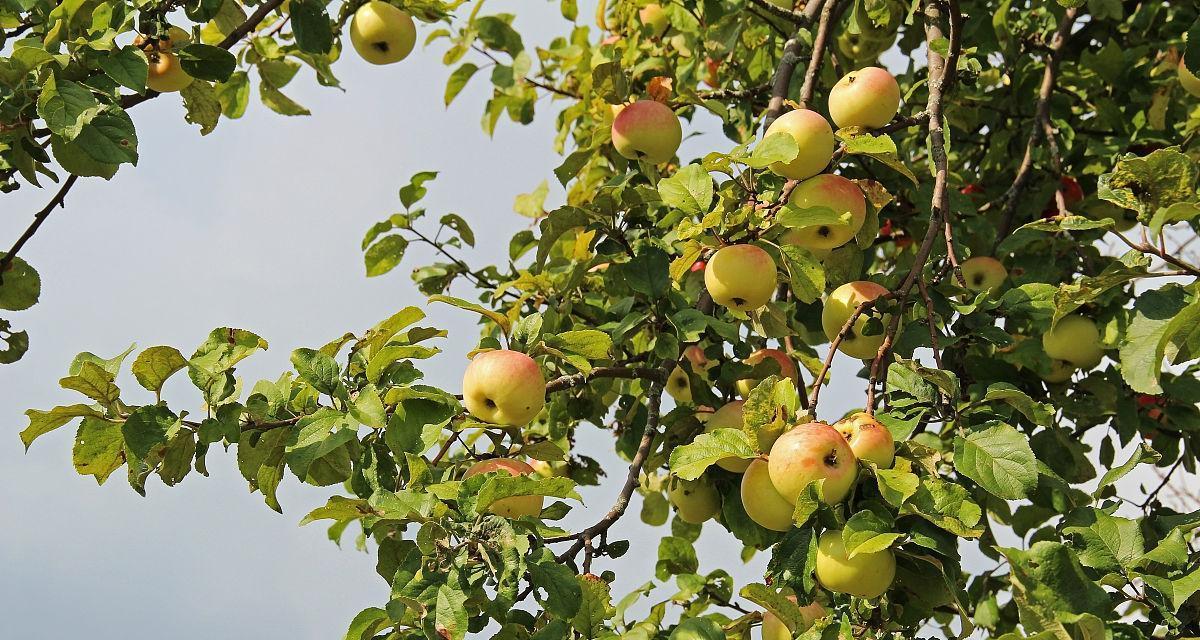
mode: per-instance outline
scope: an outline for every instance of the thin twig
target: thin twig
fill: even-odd
[[[70,174],[53,198],[39,211],[34,216],[34,220],[4,256],[0,257],[0,284],[3,283],[4,274],[10,267],[16,255],[33,236],[55,208],[61,206],[65,206],[65,197],[78,179],[78,175]]]

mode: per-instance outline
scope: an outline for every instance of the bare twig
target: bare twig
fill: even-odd
[[[72,173],[65,181],[53,198],[39,211],[34,216],[34,220],[4,256],[0,257],[0,284],[2,284],[4,275],[10,267],[17,254],[33,236],[55,208],[61,206],[65,206],[65,197],[79,178]]]

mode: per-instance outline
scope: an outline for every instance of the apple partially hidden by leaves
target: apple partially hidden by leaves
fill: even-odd
[[[830,91],[828,100],[830,117],[839,128],[855,126],[874,129],[887,125],[898,112],[901,99],[900,87],[891,73],[879,67],[866,67],[846,74]]]
[[[148,65],[147,88],[162,93],[167,93],[180,91],[188,86],[193,82],[193,78],[183,70],[178,56],[168,51],[160,51],[147,53]]]
[[[643,7],[638,10],[638,18],[643,27],[650,36],[654,38],[658,38],[664,34],[670,26],[669,17],[666,11],[660,4],[652,3]]]
[[[797,426],[780,436],[771,448],[768,464],[769,477],[779,494],[794,505],[807,485],[818,480],[824,480],[820,497],[826,504],[835,504],[844,500],[855,482],[857,474],[857,460],[849,445],[839,432],[828,424],[813,422]]]
[[[682,140],[682,129],[678,118],[670,108],[662,103],[654,100],[639,100],[624,107],[616,114],[611,127],[611,135],[614,147],[621,156],[633,160],[643,159],[653,164],[658,164],[672,160]]]
[[[889,549],[871,553],[857,553],[853,558],[849,558],[843,542],[843,532],[839,530],[828,530],[819,537],[816,561],[816,576],[819,583],[825,588],[833,591],[870,599],[877,598],[887,591],[895,578],[896,564],[893,552]]]
[[[782,532],[788,531],[792,527],[795,503],[784,498],[775,487],[770,478],[768,461],[760,459],[751,460],[743,475],[740,487],[740,494],[744,510],[751,519],[766,529]]]
[[[350,23],[351,43],[360,57],[372,64],[381,65],[399,62],[408,56],[414,48],[416,39],[416,28],[410,14],[388,3],[378,0],[371,0],[357,9]]]
[[[977,256],[964,261],[960,266],[967,289],[976,292],[993,292],[999,289],[1008,276],[1008,271],[998,259],[988,256]]]
[[[764,139],[776,133],[786,133],[796,141],[799,152],[796,158],[789,162],[778,162],[771,165],[771,170],[786,178],[801,180],[817,175],[827,167],[831,161],[835,146],[833,130],[826,119],[814,111],[806,109],[796,109],[780,116],[769,126],[764,135]]]
[[[839,333],[845,324],[861,304],[874,300],[889,292],[885,287],[870,281],[853,281],[840,286],[829,295],[822,310],[822,325],[827,338],[832,341]],[[870,314],[862,313],[857,319],[839,344],[838,349],[849,356],[865,360],[874,358],[883,342],[884,336],[883,331],[869,336],[864,333]],[[883,314],[881,321],[886,326],[890,321],[890,316]]]
[[[463,402],[469,412],[476,417],[490,423],[519,427],[528,424],[540,413],[545,403],[545,380],[537,363],[526,354],[510,350],[496,350],[477,354],[465,370],[463,382]]]
[[[741,430],[743,426],[743,408],[744,402],[740,400],[735,400],[724,405],[710,416],[705,425],[705,433],[710,433],[715,430],[724,428]],[[736,473],[744,473],[752,461],[733,457],[719,459],[716,464],[723,469]]]
[[[686,522],[693,524],[700,524],[712,518],[719,512],[721,505],[719,494],[712,484],[702,477],[695,480],[687,481],[673,476],[668,492],[669,501],[674,505],[679,517]]]
[[[829,209],[844,219],[845,223],[813,225],[795,229],[787,235],[787,242],[809,249],[822,249],[829,250],[843,245],[854,237],[864,224],[867,211],[866,201],[861,189],[852,181],[836,174],[822,174],[806,180],[795,187],[789,198],[789,204],[800,209],[819,208]]]
[[[794,635],[809,630],[817,619],[827,616],[827,612],[820,603],[813,602],[806,605],[800,606],[801,622],[799,627],[791,631],[777,616],[768,611],[764,612],[762,618],[761,634],[762,640],[791,640]],[[797,602],[797,598],[793,596],[787,596],[793,603]]]
[[[693,400],[690,381],[687,371],[683,368],[677,365],[669,376],[665,384],[665,391],[679,403],[690,404]],[[717,364],[708,360],[700,346],[696,345],[690,345],[684,349],[683,354],[690,363],[692,372],[706,378],[706,371]]]
[[[1099,331],[1094,321],[1083,316],[1075,314],[1064,317],[1049,331],[1042,336],[1043,349],[1050,358],[1061,360],[1081,369],[1091,369],[1100,363],[1104,354],[1104,350]]]
[[[724,246],[710,258],[705,270],[705,285],[714,302],[738,311],[749,312],[763,307],[774,295],[776,283],[776,266],[774,260],[765,250],[749,243]]]
[[[761,363],[768,362],[773,362],[775,367],[761,376],[754,376],[737,380],[736,387],[738,392],[744,399],[748,396],[753,388],[769,375],[774,374],[798,382],[798,370],[793,360],[782,350],[771,348],[763,348],[752,352],[743,363],[749,366],[758,368]]]
[[[856,457],[861,460],[869,461],[881,468],[890,468],[894,462],[895,444],[894,439],[887,427],[865,412],[859,412],[834,424],[834,428],[845,438]]]
[[[487,507],[487,512],[507,518],[517,518],[525,516],[535,516],[541,513],[544,501],[544,496],[515,496],[496,500]],[[514,476],[536,474],[535,469],[525,462],[509,458],[494,458],[480,461],[473,464],[464,474],[464,479],[480,474],[491,472],[502,472]]]

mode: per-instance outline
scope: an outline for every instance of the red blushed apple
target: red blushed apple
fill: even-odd
[[[765,139],[776,133],[785,133],[793,137],[797,144],[799,152],[796,158],[789,162],[772,164],[770,168],[777,174],[790,179],[803,180],[816,175],[825,169],[831,161],[835,146],[835,141],[832,128],[824,117],[814,111],[806,109],[796,109],[780,116],[769,126],[764,135]]]
[[[752,460],[744,473],[740,487],[740,494],[744,509],[750,518],[764,528],[775,531],[786,532],[792,527],[795,504],[781,496],[770,479],[768,462],[761,459]]]
[[[1060,179],[1060,185],[1063,192],[1064,200],[1068,207],[1072,205],[1077,204],[1084,199],[1084,194],[1082,188],[1077,180],[1070,176],[1062,176]]]
[[[791,640],[794,634],[799,634],[811,628],[816,620],[825,617],[827,613],[823,606],[816,601],[800,607],[801,619],[800,627],[790,631],[785,624],[776,616],[770,612],[764,612],[762,618],[761,636],[762,640]],[[797,598],[793,596],[787,596],[793,603],[797,602]]]
[[[743,312],[754,311],[764,306],[774,294],[776,283],[776,266],[774,260],[765,250],[750,244],[727,245],[713,254],[705,270],[705,285],[714,302],[723,306]]]
[[[796,365],[786,353],[778,349],[765,348],[754,351],[745,359],[744,364],[754,367],[769,359],[775,362],[778,366],[778,371],[776,375],[791,379],[798,384],[798,371]],[[736,387],[739,394],[744,398],[748,396],[753,388],[765,378],[752,377],[736,381]]]
[[[487,512],[507,518],[518,518],[524,516],[535,516],[540,514],[544,501],[544,496],[515,496],[498,500],[490,504],[487,508]],[[506,458],[494,458],[477,462],[467,469],[464,475],[464,479],[480,474],[491,472],[502,472],[514,476],[535,474],[536,472],[531,466],[519,460]]]
[[[741,430],[743,426],[743,401],[737,400],[726,404],[711,415],[705,424],[705,433],[710,433],[717,429],[732,429]],[[736,473],[743,473],[750,464],[750,460],[732,457],[727,457],[718,461],[717,465],[726,470]]]
[[[806,180],[795,187],[789,198],[789,203],[800,209],[819,208],[829,209],[842,218],[843,222],[808,226],[796,229],[794,234],[788,236],[790,243],[813,249],[831,249],[841,246],[854,237],[864,224],[867,211],[866,201],[861,189],[853,182],[836,174],[822,174]]]
[[[641,100],[625,106],[615,117],[611,129],[611,135],[614,147],[621,156],[632,160],[643,159],[655,165],[672,160],[682,140],[682,129],[678,118],[668,106],[654,100]]]
[[[827,424],[814,422],[798,426],[783,434],[772,446],[768,463],[769,476],[776,489],[783,498],[795,504],[807,485],[818,480],[824,480],[821,496],[826,504],[835,504],[845,499],[855,481],[857,473],[857,460],[849,445],[839,432]]]
[[[832,119],[839,128],[856,126],[874,129],[887,125],[898,112],[901,99],[900,88],[894,77],[887,70],[877,67],[867,67],[848,73],[829,91],[829,112]]]
[[[859,412],[836,423],[834,427],[845,438],[856,457],[861,460],[869,461],[881,468],[890,468],[894,460],[895,443],[892,435],[886,427],[865,412]]]
[[[979,185],[974,183],[969,183],[960,189],[960,193],[964,195],[975,195],[982,194],[986,191]]]
[[[491,423],[519,427],[529,423],[540,413],[545,403],[545,380],[537,363],[526,354],[510,350],[496,350],[477,354],[466,369],[463,381],[463,402],[470,413],[480,419]]]

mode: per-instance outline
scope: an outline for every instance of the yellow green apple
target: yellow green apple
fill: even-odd
[[[643,7],[638,10],[638,17],[640,22],[648,31],[651,36],[656,38],[662,36],[670,26],[669,17],[665,9],[660,5],[656,3],[652,3]]]
[[[674,505],[679,517],[686,522],[694,524],[700,524],[715,516],[719,511],[721,506],[719,494],[712,484],[702,477],[695,480],[687,481],[673,476],[668,491],[669,501]]]
[[[1007,279],[1008,271],[998,259],[988,256],[976,256],[964,261],[960,266],[964,280],[968,289],[975,292],[995,292]]]
[[[1099,331],[1094,321],[1078,314],[1067,316],[1059,320],[1042,338],[1043,349],[1050,358],[1063,361],[1082,369],[1091,369],[1100,363],[1104,354],[1104,350]]]
[[[830,250],[844,244],[854,237],[864,224],[867,211],[866,201],[862,191],[854,182],[836,174],[821,174],[804,181],[797,185],[790,195],[789,204],[801,209],[814,208],[828,208],[846,221],[842,223],[813,225],[796,229],[788,238],[789,243],[798,245],[811,250]]]
[[[169,51],[147,52],[148,65],[147,88],[162,93],[178,92],[192,83],[193,78],[184,71],[177,56]]]
[[[895,578],[896,564],[893,552],[889,549],[871,553],[857,553],[853,558],[849,557],[844,545],[841,530],[828,530],[819,537],[815,569],[817,580],[823,587],[832,591],[872,599],[880,596],[887,591]]]
[[[776,616],[768,611],[762,613],[761,640],[791,640],[795,634],[799,634],[811,628],[816,620],[828,615],[821,603],[813,602],[800,607],[801,619],[800,627],[790,631],[785,624]],[[793,596],[787,596],[793,603],[797,602],[797,598]]]
[[[1183,59],[1181,59],[1178,68],[1178,76],[1181,86],[1190,94],[1195,97],[1200,97],[1200,78],[1189,70]]]
[[[508,518],[518,518],[524,516],[535,516],[540,514],[544,501],[544,496],[514,496],[497,500],[489,505],[486,510],[490,513]],[[522,461],[509,458],[491,458],[474,463],[464,474],[464,479],[480,474],[491,472],[500,472],[515,476],[535,474],[534,468]]]
[[[714,302],[732,309],[745,312],[754,311],[764,306],[774,294],[776,285],[776,266],[772,257],[762,249],[752,244],[736,244],[722,247],[711,258],[705,268],[705,285]]]
[[[894,460],[895,445],[893,437],[887,427],[865,412],[858,412],[834,424],[834,428],[843,436],[858,459],[869,461],[881,468],[890,468]]]
[[[354,13],[350,26],[350,34],[353,47],[363,59],[372,64],[381,65],[399,62],[408,56],[414,48],[416,39],[416,30],[414,22],[410,14],[386,2],[379,0],[370,0]]]
[[[847,321],[861,304],[875,299],[889,292],[885,287],[870,281],[853,281],[840,286],[829,295],[822,310],[822,325],[827,338],[832,341],[839,333]],[[840,343],[838,349],[851,357],[867,360],[875,357],[884,339],[883,332],[873,335],[863,335],[864,328],[868,321],[870,314],[864,313],[859,315],[853,326]],[[885,327],[890,321],[890,316],[884,314],[881,320]]]
[[[771,482],[782,497],[795,504],[807,485],[818,480],[824,480],[821,495],[822,500],[828,504],[835,504],[844,500],[855,482],[857,474],[857,460],[849,445],[839,432],[828,424],[813,422],[794,427],[779,437],[772,446],[769,456],[768,469]]]
[[[798,382],[798,369],[790,357],[782,350],[770,348],[763,348],[752,352],[743,363],[753,368],[769,359],[778,365],[776,375],[786,378],[790,378],[794,382]],[[737,392],[744,398],[748,396],[753,388],[759,384],[767,376],[754,376],[736,381]]]
[[[624,106],[615,116],[611,128],[611,136],[615,150],[624,157],[632,160],[643,159],[653,164],[658,164],[671,160],[675,154],[682,140],[682,129],[678,118],[668,106],[655,100],[640,100]]]
[[[744,509],[750,518],[764,528],[781,532],[788,531],[792,526],[795,503],[784,498],[776,489],[770,478],[768,461],[760,459],[752,460],[743,475],[740,487],[740,493]]]
[[[846,74],[830,91],[828,100],[830,117],[839,128],[855,126],[874,129],[887,125],[898,112],[901,99],[901,93],[897,81],[887,70],[877,67],[866,67]]]
[[[744,402],[740,400],[735,400],[724,405],[710,416],[705,424],[705,433],[710,433],[717,429],[734,429],[741,430],[743,426],[743,408]],[[752,461],[739,458],[727,457],[718,461],[717,465],[726,470],[736,473],[743,473]]]
[[[817,261],[822,262],[832,254],[833,249],[825,249],[808,246],[804,244],[807,240],[803,230],[798,228],[789,228],[779,238],[778,243],[782,246],[786,246],[790,245],[799,246],[807,250]]]
[[[529,423],[540,413],[545,403],[545,380],[537,363],[526,354],[510,350],[495,350],[478,354],[471,361],[464,374],[463,385],[463,402],[469,412],[477,418],[490,423],[519,427]]]
[[[1065,361],[1056,359],[1051,359],[1051,364],[1048,373],[1039,375],[1046,383],[1059,384],[1070,381],[1077,368],[1073,365]]]
[[[687,371],[677,365],[668,377],[665,386],[667,393],[679,403],[689,404],[693,401],[690,381]],[[706,372],[717,363],[710,362],[704,354],[703,349],[698,345],[690,345],[684,349],[683,354],[691,364],[691,370],[702,378],[706,378]]]
[[[796,109],[780,116],[769,126],[764,135],[764,139],[776,133],[786,133],[794,138],[800,151],[796,158],[786,163],[781,162],[770,165],[773,172],[787,178],[801,180],[817,175],[829,165],[834,151],[835,141],[832,128],[824,117],[814,111],[806,109]]]

